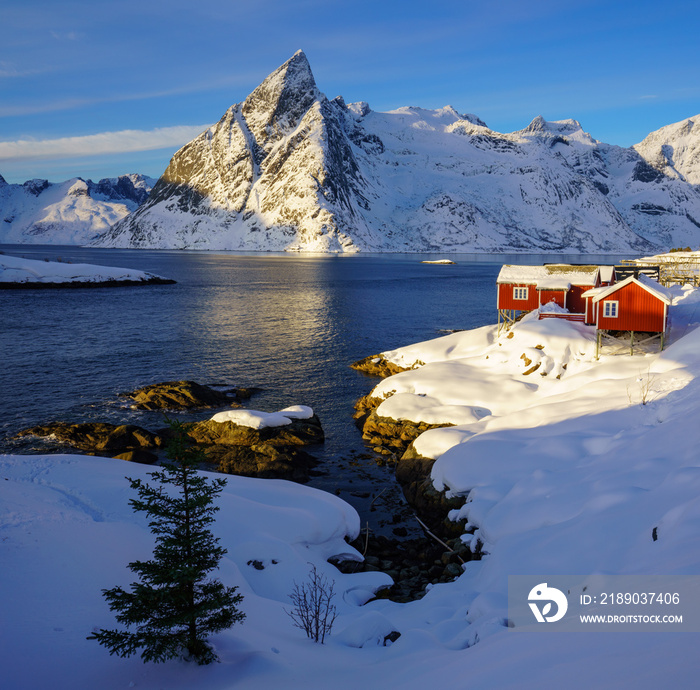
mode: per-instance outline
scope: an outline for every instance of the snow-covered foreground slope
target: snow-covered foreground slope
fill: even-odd
[[[45,261],[33,260],[4,254],[0,254],[0,287],[11,285],[50,285],[161,282],[167,280],[155,275],[134,269],[62,262]]]
[[[76,178],[56,184],[40,179],[30,180],[21,185],[7,183],[0,175],[0,242],[13,244],[85,244],[136,209],[146,198],[155,181],[145,176],[133,174],[101,180],[97,183]]]
[[[450,106],[435,110],[407,106],[390,112],[373,112],[366,102],[346,104],[340,96],[331,100],[319,91],[305,55],[300,50],[240,103],[231,106],[218,122],[176,153],[145,204],[96,240],[100,246],[119,247],[269,250],[316,252],[394,251],[509,252],[557,251],[603,253],[696,245],[700,239],[700,192],[692,172],[700,134],[690,120],[666,130],[646,146],[626,149],[596,141],[574,120],[547,122],[539,116],[524,130],[505,134],[491,130],[475,115],[459,113]],[[674,151],[675,168],[667,161]],[[659,157],[658,145],[669,155]]]
[[[699,633],[526,633],[505,628],[508,575],[578,574],[584,579],[600,573],[700,576],[700,334],[700,296],[697,291],[676,290],[670,346],[662,354],[594,358],[589,331],[558,322],[526,320],[515,326],[512,339],[489,328],[459,333],[385,354],[401,364],[427,363],[381,382],[379,391],[403,396],[392,412],[450,408],[449,414],[465,413],[464,426],[428,431],[417,442],[422,451],[438,457],[433,472],[434,482],[471,495],[462,512],[474,527],[488,554],[480,561],[470,561],[456,582],[434,586],[422,600],[404,605],[381,600],[362,604],[388,578],[379,572],[343,576],[325,561],[333,555],[352,552],[342,537],[357,534],[360,522],[352,509],[334,496],[284,481],[229,477],[214,530],[229,551],[218,574],[226,585],[240,585],[248,620],[213,639],[223,663],[203,668],[175,661],[158,666],[114,658],[85,637],[94,626],[109,627],[114,622],[99,589],[132,581],[126,562],[149,556],[153,542],[143,519],[129,510],[130,490],[124,476],[144,477],[149,468],[108,459],[74,456],[5,456],[0,458],[0,599],[2,680],[13,688],[256,688],[420,688],[440,686],[486,688],[625,688],[694,687]],[[311,562],[337,582],[339,617],[326,646],[309,642],[284,613],[294,581],[302,582]],[[523,351],[534,365],[539,352],[540,369],[524,376]],[[402,635],[391,647],[376,643],[394,629]],[[411,398],[422,397],[429,405],[407,405]]]

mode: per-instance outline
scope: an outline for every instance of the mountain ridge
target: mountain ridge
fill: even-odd
[[[146,200],[155,180],[144,175],[130,174],[112,178],[105,178],[95,182],[78,177],[57,183],[51,183],[45,179],[33,179],[20,184],[9,184],[0,175],[0,241],[4,243],[31,244],[84,244],[93,240],[116,222],[135,210]]]
[[[178,150],[142,205],[100,230],[92,245],[114,247],[323,252],[573,252],[577,253],[642,252],[699,244],[700,236],[700,130],[694,117],[656,131],[634,147],[624,148],[597,141],[574,119],[551,122],[539,116],[521,130],[505,134],[490,129],[477,115],[461,114],[449,105],[434,111],[410,105],[385,113],[375,112],[364,102],[346,104],[341,96],[330,100],[319,90],[305,54],[299,50],[244,99],[228,108],[217,122]]]

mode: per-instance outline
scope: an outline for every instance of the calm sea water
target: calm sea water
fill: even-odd
[[[586,256],[457,255],[455,265],[432,265],[420,261],[446,257],[411,254],[332,256],[173,251],[112,250],[65,247],[0,245],[3,252],[35,259],[54,259],[135,268],[177,280],[176,285],[75,290],[0,291],[0,452],[37,452],[7,439],[26,426],[57,420],[131,422],[153,429],[163,425],[162,414],[126,410],[117,394],[165,380],[192,379],[202,383],[262,387],[249,406],[270,412],[293,404],[311,405],[320,417],[328,439],[319,454],[325,474],[313,480],[314,485],[339,493],[366,513],[378,483],[391,481],[391,471],[362,456],[361,435],[352,422],[353,403],[377,382],[349,368],[350,363],[377,352],[436,337],[454,329],[467,329],[496,322],[495,281],[502,263],[585,262]],[[615,261],[621,257],[596,257],[596,262]],[[212,414],[186,415],[192,420]]]

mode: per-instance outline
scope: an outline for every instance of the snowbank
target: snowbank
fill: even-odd
[[[255,410],[238,409],[226,410],[215,414],[211,419],[217,423],[230,422],[242,426],[258,429],[270,427],[276,427],[288,425],[295,419],[308,419],[312,417],[314,413],[311,407],[300,405],[288,407],[278,412],[269,413]]]

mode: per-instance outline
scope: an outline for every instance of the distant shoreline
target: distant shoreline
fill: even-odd
[[[133,286],[156,285],[177,284],[175,280],[157,277],[153,277],[146,280],[119,280],[93,281],[39,282],[41,281],[11,282],[0,282],[0,290],[29,289],[64,289],[95,288]]]

